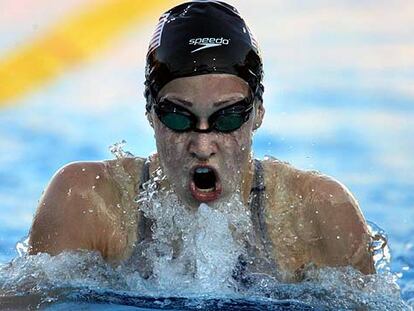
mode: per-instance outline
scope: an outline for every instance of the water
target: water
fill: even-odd
[[[150,239],[141,241],[130,259],[115,265],[108,264],[97,252],[65,252],[53,257],[47,254],[27,256],[27,239],[17,244],[18,257],[0,267],[0,305],[6,308],[18,305],[31,308],[41,308],[53,310],[76,308],[106,308],[108,304],[135,308],[191,310],[209,309],[216,310],[253,310],[356,310],[408,310],[409,306],[401,300],[396,275],[390,272],[390,256],[384,233],[375,224],[371,224],[372,234],[377,237],[372,246],[375,253],[378,274],[367,276],[349,267],[316,269],[310,266],[305,271],[303,281],[297,285],[279,282],[275,276],[264,273],[245,271],[242,278],[238,280],[235,274],[239,266],[240,257],[247,254],[246,243],[255,244],[250,212],[243,204],[237,192],[229,202],[218,204],[213,208],[202,203],[197,210],[191,211],[181,205],[175,193],[156,187],[166,177],[160,171],[144,185],[144,190],[136,199],[140,209],[152,223]],[[259,258],[251,257],[252,265]],[[116,148],[117,154],[121,154],[122,149]]]
[[[184,246],[179,258],[173,258],[166,244],[167,240],[161,238],[155,245],[164,252],[151,253],[155,266],[155,276],[145,280],[130,264],[111,265],[104,261],[99,253],[85,252],[66,252],[53,257],[46,254],[31,256],[23,255],[0,267],[0,303],[4,306],[29,305],[34,308],[40,307],[55,310],[70,310],[70,306],[79,306],[83,303],[91,308],[91,304],[113,304],[143,308],[164,309],[180,309],[197,310],[207,308],[214,310],[243,309],[250,310],[254,307],[258,310],[280,310],[288,306],[294,310],[409,310],[401,299],[395,275],[385,271],[373,276],[366,276],[351,268],[333,268],[317,269],[311,268],[306,271],[304,281],[298,284],[285,284],[268,275],[251,274],[246,278],[250,281],[242,285],[231,279],[232,271],[236,264],[238,252],[242,251],[231,236],[228,226],[224,226],[226,215],[203,205],[197,214],[183,221],[196,218],[201,221],[191,226],[200,230],[191,234],[192,229],[184,231],[197,240],[193,244]],[[212,238],[216,239],[216,246],[210,247]],[[159,235],[163,235],[158,228],[154,230]],[[205,231],[215,231],[214,236]],[[173,233],[184,232],[180,228]]]
[[[363,145],[350,138],[356,133],[341,133],[324,141],[310,140],[296,136],[297,140],[268,136],[265,132],[256,134],[254,147],[258,156],[278,153],[281,159],[291,158],[296,166],[312,169],[317,168],[340,179],[349,186],[359,200],[363,211],[367,218],[380,225],[388,235],[391,256],[388,274],[386,263],[382,262],[385,273],[372,278],[361,276],[353,270],[337,270],[309,271],[307,281],[297,285],[281,284],[268,277],[250,278],[257,287],[241,288],[230,281],[229,272],[239,249],[237,244],[229,244],[229,236],[223,228],[224,217],[213,213],[206,207],[201,208],[199,217],[214,219],[215,226],[204,229],[221,228],[221,241],[225,240],[226,261],[224,266],[201,257],[197,265],[217,267],[220,278],[211,278],[206,282],[201,282],[185,273],[179,278],[184,265],[163,265],[168,254],[158,260],[159,283],[151,283],[124,266],[114,267],[106,265],[97,254],[63,254],[56,257],[41,255],[28,258],[18,256],[11,265],[6,264],[18,255],[14,244],[27,234],[38,198],[56,168],[68,162],[79,159],[90,160],[111,157],[104,147],[119,139],[115,130],[99,128],[89,136],[78,135],[80,129],[89,131],[88,117],[73,119],[70,113],[55,111],[55,118],[67,125],[67,133],[50,129],[53,125],[41,126],[42,122],[35,122],[37,135],[30,135],[34,125],[29,122],[13,121],[12,114],[18,112],[20,120],[30,120],[33,114],[40,118],[46,109],[43,104],[32,106],[32,112],[19,108],[4,111],[0,116],[5,128],[1,128],[2,136],[13,142],[1,156],[0,181],[1,210],[0,245],[1,281],[3,294],[2,303],[41,306],[63,310],[78,308],[108,308],[108,302],[133,308],[196,309],[204,305],[220,310],[244,308],[248,310],[254,308],[276,310],[282,305],[297,310],[352,308],[366,306],[373,310],[404,310],[414,305],[414,247],[412,218],[413,186],[405,177],[410,171],[410,167],[406,167],[403,173],[394,172],[378,158],[382,156],[373,141],[366,140]],[[201,240],[196,249],[188,249],[189,254],[202,254],[205,249]],[[109,113],[113,119],[127,118],[123,112],[114,110]],[[130,146],[147,154],[151,152],[151,146]],[[136,130],[124,124],[125,135],[133,137]],[[208,277],[211,270],[201,270],[199,278]],[[120,158],[129,154],[122,152],[122,148],[114,148]],[[364,130],[356,128],[358,135],[363,137]],[[369,162],[369,171],[360,164]],[[341,139],[341,146],[335,145],[336,139]],[[343,161],[341,165],[331,159]],[[193,224],[203,225],[204,220]],[[100,135],[105,130],[108,134]]]
[[[172,193],[164,197],[156,196],[151,190],[152,195],[136,198],[143,205],[142,210],[151,219],[163,219],[155,226],[154,236],[159,243],[151,245],[146,256],[151,258],[155,278],[145,279],[128,263],[114,267],[104,262],[98,253],[66,253],[53,257],[43,254],[26,257],[24,241],[15,248],[14,241],[21,240],[28,230],[13,230],[3,227],[2,263],[0,270],[1,305],[8,306],[16,305],[46,308],[53,310],[69,310],[82,307],[86,310],[106,309],[114,305],[137,309],[196,310],[207,307],[213,310],[253,310],[286,310],[349,310],[360,308],[370,310],[408,310],[413,304],[414,293],[412,272],[414,249],[409,236],[402,234],[387,237],[391,248],[382,248],[383,241],[380,237],[374,246],[378,268],[382,272],[374,276],[364,276],[351,269],[327,269],[306,271],[305,281],[299,284],[284,284],[267,275],[250,275],[244,285],[234,281],[232,274],[238,258],[244,251],[236,237],[247,237],[250,230],[249,215],[241,212],[241,205],[236,195],[229,206],[223,206],[218,210],[213,210],[207,205],[200,206],[196,214],[189,213],[180,205]],[[180,257],[175,259],[171,240],[185,240]],[[110,149],[118,159],[129,155],[119,143]],[[381,203],[380,199],[389,198],[390,187],[380,196],[369,198],[374,206]],[[235,235],[227,228],[236,221],[242,222],[234,227],[243,229]],[[370,223],[372,230],[382,236],[388,235],[374,223]],[[177,220],[174,227],[167,226],[172,218]],[[30,171],[16,171],[28,178]],[[237,218],[229,211],[234,211],[245,217]],[[24,201],[11,201],[20,207]],[[2,183],[3,189],[9,187],[8,183]],[[368,194],[372,192],[365,186]]]
[[[385,272],[372,280],[351,283],[360,278],[351,271],[330,271],[309,273],[310,280],[299,285],[277,284],[271,279],[264,278],[256,292],[232,292],[227,300],[213,297],[167,297],[162,295],[132,272],[105,265],[97,254],[64,254],[55,258],[40,255],[31,258],[19,257],[14,245],[28,233],[38,199],[54,172],[65,163],[80,160],[98,160],[110,157],[107,147],[114,142],[126,139],[134,153],[144,157],[154,151],[153,134],[145,119],[142,86],[145,50],[153,25],[146,29],[140,25],[106,53],[77,68],[6,109],[0,110],[0,246],[1,282],[11,291],[18,285],[27,291],[23,296],[10,298],[24,303],[32,295],[34,300],[46,302],[60,296],[54,310],[97,308],[98,302],[111,302],[128,306],[178,308],[184,306],[195,309],[202,304],[224,309],[244,307],[250,311],[255,306],[276,310],[280,302],[286,307],[309,309],[303,303],[342,305],[365,299],[379,309],[392,303],[400,304],[395,282],[399,285],[401,296],[408,305],[414,306],[414,167],[413,163],[414,135],[413,64],[411,54],[413,34],[412,27],[413,14],[412,3],[405,0],[393,2],[379,1],[334,1],[263,1],[252,7],[251,1],[234,1],[239,10],[246,15],[261,44],[265,61],[266,81],[265,103],[266,113],[264,123],[255,136],[254,151],[259,158],[269,154],[303,169],[315,169],[339,179],[354,193],[366,218],[379,225],[387,233],[390,256],[380,263]],[[5,51],[28,38],[42,34],[32,28],[38,24],[44,30],[56,16],[43,0],[41,10],[32,10],[37,17],[26,19],[27,9],[16,9],[4,20],[1,49]],[[133,290],[140,285],[149,290],[143,295]],[[68,272],[68,267],[77,272],[78,276]],[[109,310],[108,305],[100,305],[101,310]],[[228,264],[232,263],[230,252]]]

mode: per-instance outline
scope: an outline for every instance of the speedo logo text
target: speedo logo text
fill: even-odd
[[[226,39],[222,37],[220,38],[193,38],[189,40],[189,45],[193,45],[195,46],[200,45],[202,46],[190,52],[193,53],[204,49],[216,47],[224,45],[229,45],[230,43],[230,39]]]

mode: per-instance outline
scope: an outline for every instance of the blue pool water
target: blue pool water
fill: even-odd
[[[55,171],[68,162],[82,160],[98,160],[112,157],[108,148],[112,143],[127,140],[126,148],[136,155],[144,157],[155,150],[152,131],[145,118],[142,91],[144,49],[154,25],[139,27],[105,54],[64,74],[52,83],[0,110],[0,290],[13,290],[14,284],[24,285],[19,291],[20,296],[8,296],[0,302],[6,305],[42,304],[52,310],[109,310],[116,306],[118,310],[181,309],[197,310],[204,307],[219,310],[282,310],[296,310],[351,309],[357,305],[373,310],[404,310],[414,306],[414,91],[414,64],[411,57],[413,37],[412,20],[413,5],[410,1],[400,0],[393,2],[364,1],[332,2],[328,7],[326,1],[260,1],[254,11],[250,1],[239,1],[240,11],[246,14],[258,36],[265,60],[266,86],[265,98],[266,116],[254,139],[254,155],[259,158],[270,155],[304,169],[317,170],[334,177],[346,185],[356,197],[366,218],[379,226],[386,232],[391,253],[391,275],[384,272],[374,279],[363,279],[351,271],[327,271],[310,275],[308,281],[298,285],[280,284],[264,281],[255,289],[242,295],[221,296],[218,292],[206,294],[196,287],[197,292],[177,295],[170,292],[142,291],[141,282],[133,274],[110,269],[96,255],[78,256],[19,258],[15,245],[27,236],[38,199]],[[14,45],[17,34],[7,27],[8,37],[2,35],[0,49]],[[406,305],[399,300],[400,295]]]
[[[255,155],[259,157],[270,154],[304,169],[316,169],[337,178],[347,185],[358,199],[366,218],[383,228],[388,235],[392,258],[391,270],[401,289],[400,293],[407,305],[414,306],[414,225],[412,221],[414,217],[413,165],[409,160],[413,144],[410,138],[414,133],[408,122],[414,116],[414,106],[406,99],[394,98],[392,104],[388,105],[379,97],[377,104],[370,96],[354,97],[338,92],[336,96],[323,94],[323,89],[309,94],[284,94],[282,98],[266,98],[268,102],[277,101],[284,102],[277,107],[268,104],[266,122],[277,124],[275,130],[269,125],[256,133],[254,144]],[[124,139],[128,140],[127,148],[139,155],[149,154],[154,148],[151,131],[144,122],[137,125],[136,119],[142,120],[143,108],[131,102],[95,115],[70,109],[70,99],[61,99],[66,104],[53,109],[40,97],[28,105],[0,110],[0,132],[2,152],[0,158],[0,220],[0,264],[5,264],[17,256],[16,243],[27,235],[38,198],[56,169],[68,162],[78,160],[96,160],[111,157],[107,147],[112,143]],[[96,309],[96,302],[104,310],[107,303],[119,304],[125,307],[154,308],[165,302],[164,309],[196,308],[199,303],[210,304],[212,309],[224,310],[233,302],[235,309],[256,304],[259,310],[278,310],[279,304],[291,305],[292,310],[322,310],[321,305],[309,305],[300,301],[301,295],[293,296],[291,290],[277,288],[278,293],[285,291],[287,301],[280,298],[268,301],[256,300],[248,301],[243,298],[217,299],[210,296],[201,301],[191,298],[162,301],[161,296],[154,305],[154,298],[116,292],[93,293],[81,289],[64,294],[63,302],[52,306],[52,310],[70,310],[71,306],[83,304],[84,308]],[[317,118],[309,125],[326,122],[328,128],[320,132],[306,132],[306,124],[290,122],[287,126],[283,118],[304,122],[308,117]],[[388,126],[384,123],[387,117],[396,119]],[[314,287],[314,296],[323,289]],[[330,118],[334,119],[337,124],[332,127]],[[387,281],[381,281],[379,287],[383,287]],[[345,101],[349,104],[344,107],[341,103]]]

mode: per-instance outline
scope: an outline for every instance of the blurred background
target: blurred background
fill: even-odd
[[[393,259],[392,269],[399,275],[404,299],[413,301],[414,297],[414,65],[414,2],[410,0],[338,0],[334,1],[266,0],[229,0],[245,17],[260,44],[265,67],[265,100],[266,114],[264,124],[255,135],[254,148],[256,157],[270,155],[304,169],[317,170],[332,176],[347,185],[357,198],[367,219],[376,223],[388,233]],[[159,15],[180,1],[108,0],[72,0],[64,1],[42,0],[0,0],[0,265],[16,256],[15,244],[27,235],[39,197],[56,170],[66,163],[79,160],[100,160],[112,157],[107,146],[123,140],[127,141],[126,149],[143,158],[155,149],[153,135],[144,115],[143,81],[146,49]]]

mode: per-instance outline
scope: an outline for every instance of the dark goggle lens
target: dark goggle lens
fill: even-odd
[[[192,124],[190,118],[186,115],[176,112],[165,112],[160,118],[161,122],[169,128],[175,131],[185,131],[190,129]]]
[[[214,127],[217,131],[221,132],[225,132],[225,133],[234,131],[238,129],[242,126],[245,121],[245,118],[239,113],[233,113],[231,114],[225,114],[218,116],[214,123]]]
[[[196,127],[197,117],[185,109],[167,100],[165,100],[154,106],[157,115],[162,123],[170,129],[177,132],[182,132],[194,130],[200,132],[209,132],[213,130],[224,133],[228,133],[238,129],[248,120],[252,107],[247,100],[243,100],[229,107],[223,109],[216,112],[209,118],[210,128],[206,130],[198,130]]]

